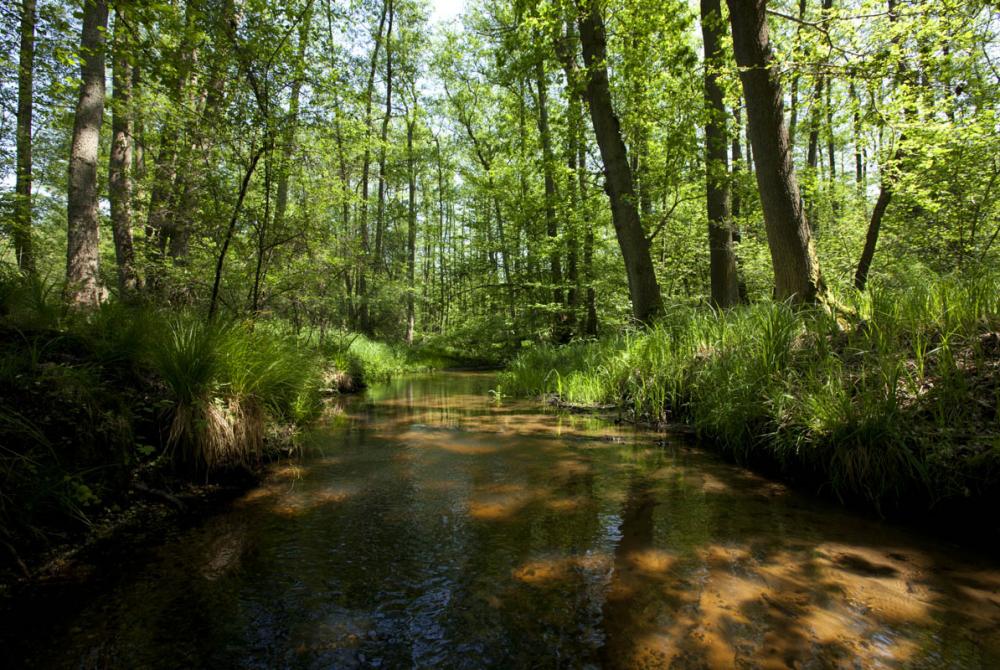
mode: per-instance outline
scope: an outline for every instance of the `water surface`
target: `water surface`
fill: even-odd
[[[309,438],[302,458],[275,466],[266,481],[220,513],[166,539],[146,555],[100,568],[86,595],[25,607],[22,625],[6,627],[16,663],[39,668],[446,668],[1000,667],[1000,565],[790,491],[683,443],[590,417],[560,414],[527,402],[491,402],[489,374],[442,374],[401,380],[345,401]]]

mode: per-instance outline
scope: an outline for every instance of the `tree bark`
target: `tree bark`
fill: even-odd
[[[904,148],[906,140],[905,134],[900,136],[891,160],[882,167],[880,193],[870,219],[865,242],[855,275],[854,284],[856,289],[861,290],[865,288],[876,249],[883,217],[893,197],[896,183],[900,175],[900,166],[906,155]],[[889,20],[894,23],[898,20],[897,7],[897,0],[887,0]],[[899,80],[906,73],[907,67],[904,61],[900,61],[898,75]],[[904,112],[911,121],[917,113],[909,104]],[[892,38],[893,45],[899,45],[900,38],[896,36]]]
[[[84,9],[80,48],[81,68],[81,86],[75,115],[69,164],[66,298],[69,305],[75,308],[94,308],[104,298],[99,275],[99,223],[97,177],[100,133],[103,117],[105,97],[105,55],[108,9],[106,0],[88,0],[84,5]]]
[[[357,268],[356,294],[358,299],[357,312],[357,326],[362,332],[369,333],[371,329],[366,276],[370,253],[370,235],[368,223],[369,185],[371,155],[372,113],[375,74],[377,69],[378,55],[382,41],[382,37],[390,0],[383,0],[382,9],[373,47],[366,90],[365,133],[361,183],[362,189],[361,208],[359,220],[362,249],[362,256]]]
[[[801,205],[801,200],[784,119],[783,101],[778,72],[774,69],[766,13],[767,0],[727,0],[730,10],[735,55],[738,66],[747,108],[748,125],[775,279],[775,298],[797,302],[813,302],[820,298],[825,290],[809,227]]]
[[[281,231],[287,206],[290,168],[295,146],[295,135],[298,125],[301,90],[304,78],[306,53],[308,47],[312,16],[312,2],[310,2],[300,19],[295,69],[295,73],[290,92],[288,117],[284,128],[275,200],[274,229]]]
[[[600,0],[582,0],[581,12],[578,19],[584,61],[588,71],[586,93],[596,137],[604,164],[605,188],[610,200],[613,220],[627,275],[633,315],[639,322],[648,323],[662,312],[663,307],[647,240],[639,217],[632,175],[618,117],[613,108],[608,77],[605,28],[600,12]]]
[[[119,7],[116,11],[113,42],[112,74],[113,94],[111,110],[112,120],[112,141],[109,157],[108,179],[111,222],[115,246],[119,289],[122,295],[128,297],[138,289],[138,280],[135,262],[132,232],[132,190],[131,183],[132,137],[131,121],[132,107],[132,75],[129,60],[129,49],[131,42],[128,38],[128,28],[125,24],[123,9]]]
[[[710,263],[711,301],[717,307],[725,308],[737,304],[740,299],[736,259],[734,251],[731,212],[731,181],[729,177],[727,161],[728,147],[726,112],[722,91],[716,73],[720,63],[721,42],[724,32],[720,0],[700,0],[701,24],[705,51],[704,88],[706,112],[705,139],[706,193]]]
[[[856,271],[854,281],[855,288],[860,291],[865,289],[877,245],[881,226],[884,215],[893,197],[894,176],[883,176],[880,192],[871,216],[865,242]],[[901,159],[901,152],[897,151],[895,161]],[[888,169],[889,165],[882,169]]]
[[[407,121],[407,158],[408,180],[408,209],[407,232],[407,293],[406,310],[407,322],[406,341],[408,345],[412,345],[415,332],[415,264],[416,234],[416,206],[415,202],[416,186],[415,156],[413,146],[413,140],[415,119],[410,117]]]
[[[798,113],[798,91],[800,78],[800,74],[796,68],[793,74],[790,89],[790,117],[789,130],[788,134],[790,151],[794,152]],[[799,47],[800,36],[807,6],[806,0],[799,0],[798,7],[798,15],[799,23],[796,28],[796,47]]]
[[[566,343],[573,335],[567,328],[567,317],[564,310],[565,300],[561,263],[561,252],[558,240],[558,224],[556,218],[556,192],[554,170],[554,156],[548,119],[547,76],[543,61],[540,57],[535,66],[536,82],[538,93],[538,126],[542,152],[545,201],[544,206],[546,225],[546,232],[550,246],[549,254],[550,280],[552,287],[552,301],[556,308],[553,326],[553,339],[559,343]]]
[[[35,28],[36,20],[36,0],[23,0],[20,27],[16,145],[16,173],[13,239],[15,255],[19,269],[26,273],[34,273],[35,267],[32,240],[32,121]]]
[[[393,0],[388,0],[388,25],[386,35],[386,90],[385,111],[382,122],[379,150],[379,174],[376,227],[373,273],[378,274],[383,264],[383,243],[385,223],[385,204],[387,183],[386,168],[388,130],[392,114],[392,91],[393,69],[391,37],[394,19],[394,7]]]

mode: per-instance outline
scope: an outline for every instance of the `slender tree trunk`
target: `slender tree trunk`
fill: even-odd
[[[36,14],[36,0],[22,0],[18,70],[18,90],[16,144],[16,172],[13,240],[15,254],[19,269],[27,274],[36,271],[32,243],[32,128],[34,49]]]
[[[413,147],[413,140],[415,119],[410,117],[407,121],[407,157],[408,179],[408,214],[407,237],[407,277],[408,285],[406,308],[407,325],[406,340],[407,344],[412,345],[415,331],[415,314],[414,297],[416,289],[415,282],[416,217],[416,182],[415,157]]]
[[[81,87],[75,115],[69,166],[68,193],[68,219],[66,293],[67,302],[74,308],[94,308],[104,299],[99,273],[99,223],[97,175],[100,133],[103,117],[105,97],[105,55],[108,9],[106,0],[89,0],[85,3],[81,36]]]
[[[727,134],[726,111],[716,72],[720,64],[721,39],[725,36],[720,0],[701,0],[701,22],[705,54],[704,92],[706,107],[705,145],[707,210],[709,226],[708,235],[710,259],[711,300],[714,305],[724,308],[737,304],[740,299],[736,259],[734,250],[730,204],[731,188],[727,162]]]
[[[379,52],[383,37],[383,32],[390,0],[383,0],[382,9],[373,47],[366,90],[365,133],[361,183],[362,189],[361,208],[359,220],[362,249],[362,256],[357,268],[356,294],[358,298],[357,313],[358,313],[357,326],[362,332],[369,333],[371,329],[366,276],[370,253],[370,236],[368,222],[369,184],[371,156],[372,110],[374,91],[374,84]]]
[[[388,131],[392,113],[393,53],[391,40],[394,17],[394,7],[393,0],[388,0],[388,25],[386,35],[386,89],[385,112],[382,122],[379,151],[379,174],[376,231],[373,271],[377,275],[383,266],[383,241],[385,225],[385,205],[387,181],[386,174],[386,164]]]
[[[733,110],[735,128],[733,132],[731,145],[732,165],[731,213],[734,220],[733,233],[734,242],[739,242],[741,237],[738,228],[735,224],[735,219],[741,215],[742,203],[740,193],[738,175],[742,168],[742,148],[741,144],[742,124],[741,104],[739,100]]]
[[[826,89],[826,115],[827,137],[827,148],[829,168],[829,180],[831,184],[835,182],[837,169],[836,166],[836,157],[835,134],[832,88],[832,81],[828,81]]]
[[[264,150],[263,147],[253,154],[242,179],[236,203],[233,210],[216,264],[212,289],[210,297],[208,316],[209,320],[213,319],[216,312],[221,281],[225,259],[235,231],[250,182],[260,158]]]
[[[565,302],[561,262],[561,250],[558,241],[558,224],[556,218],[556,193],[554,171],[554,157],[548,119],[547,78],[543,62],[540,57],[536,64],[536,83],[538,91],[538,122],[539,134],[542,147],[543,173],[544,179],[546,232],[551,246],[549,253],[550,279],[552,286],[552,301],[556,307],[555,319],[553,326],[553,339],[561,343],[567,342],[573,334],[567,329],[567,319],[564,309]]]
[[[873,210],[866,235],[866,239],[856,271],[854,285],[859,290],[865,289],[876,249],[883,217],[893,197],[896,184],[900,175],[900,166],[906,156],[905,148],[906,136],[901,134],[892,157],[889,162],[882,167],[880,193]],[[887,0],[890,21],[894,23],[898,20],[897,9],[897,0]],[[904,113],[912,120],[917,111],[908,105]],[[901,61],[899,67],[900,80],[908,67]],[[894,46],[899,44],[899,36],[892,39]]]
[[[775,297],[780,300],[790,299],[799,302],[811,302],[819,299],[825,290],[808,223],[803,211],[784,119],[782,95],[778,72],[772,67],[773,55],[769,39],[765,0],[728,0],[733,34],[734,50],[747,107],[748,126],[756,167],[755,171],[763,208],[775,279]]]
[[[282,146],[278,174],[275,202],[274,230],[282,231],[287,206],[290,168],[295,147],[295,136],[298,124],[301,91],[305,69],[305,62],[312,19],[312,3],[311,1],[300,19],[295,67],[295,74],[290,90],[288,118],[283,129]]]
[[[109,189],[110,215],[116,254],[119,290],[123,296],[129,296],[138,289],[138,279],[135,263],[132,229],[132,191],[131,182],[132,142],[131,118],[132,110],[132,75],[129,61],[131,41],[128,37],[128,29],[122,8],[117,8],[115,18],[113,44],[112,74],[113,94],[111,110],[112,118],[112,141],[109,157],[108,179]]]
[[[793,74],[791,81],[790,92],[790,118],[788,135],[789,137],[789,149],[794,155],[795,139],[797,127],[798,113],[798,94],[800,75],[797,68]],[[806,0],[799,0],[798,7],[798,17],[800,22],[796,28],[796,49],[799,46],[802,24],[805,18],[806,10]]]
[[[893,197],[895,177],[894,175],[884,175],[879,195],[872,213],[864,245],[855,274],[854,283],[855,288],[860,291],[865,289],[876,249],[883,217]],[[896,151],[895,162],[902,158],[901,151]],[[892,169],[889,165],[882,170]]]
[[[565,22],[565,36],[558,49],[566,80],[567,110],[566,114],[567,129],[566,161],[568,177],[569,204],[571,215],[568,219],[567,232],[567,276],[568,286],[567,303],[568,329],[572,332],[577,326],[581,287],[579,272],[579,233],[585,213],[582,203],[579,183],[582,166],[579,161],[581,143],[583,134],[582,111],[582,93],[577,60],[577,44],[576,25],[570,17]]]
[[[620,122],[613,109],[608,78],[606,38],[599,0],[582,0],[581,12],[578,20],[585,64],[588,70],[587,96],[596,137],[604,164],[605,185],[611,204],[613,222],[625,265],[634,317],[641,322],[647,323],[662,312],[662,302],[646,237],[639,217],[634,186],[626,149],[621,133]]]
[[[864,169],[861,138],[862,138],[861,127],[860,97],[858,95],[853,81],[850,85],[849,93],[854,106],[853,119],[853,138],[855,154],[855,162],[856,182],[857,188],[863,192]]]

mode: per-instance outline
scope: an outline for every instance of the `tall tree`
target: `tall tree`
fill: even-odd
[[[71,306],[81,308],[96,307],[102,299],[103,292],[99,275],[99,224],[97,174],[100,132],[103,120],[105,96],[105,55],[108,8],[106,0],[85,0],[80,47],[81,77],[80,92],[75,114],[69,168],[68,191],[68,217],[66,299]]]
[[[767,0],[727,0],[730,11],[735,56],[746,102],[748,126],[775,280],[775,297],[780,300],[790,299],[796,302],[810,302],[819,299],[825,290],[809,227],[803,210],[784,118],[783,99],[778,70],[774,65],[766,13]]]
[[[374,259],[374,273],[378,274],[384,263],[383,254],[383,241],[385,230],[386,191],[387,187],[386,162],[388,149],[388,135],[392,114],[393,70],[393,57],[392,34],[395,10],[393,0],[388,0],[388,24],[385,40],[386,61],[385,96],[385,110],[382,122],[379,149],[379,172]]]
[[[578,23],[584,60],[588,72],[586,94],[597,141],[604,165],[605,189],[610,199],[613,222],[627,275],[633,315],[639,322],[649,322],[663,311],[662,300],[649,250],[649,244],[640,220],[631,170],[619,120],[613,108],[608,77],[606,36],[599,0],[580,0]]]
[[[15,254],[19,269],[24,272],[33,272],[35,268],[32,245],[32,126],[33,92],[36,10],[35,0],[22,0],[18,70],[18,100],[17,107],[15,203],[13,237]]]
[[[109,156],[108,181],[111,222],[116,254],[119,290],[125,295],[133,293],[138,288],[138,282],[132,234],[132,197],[131,176],[132,150],[132,74],[129,59],[133,56],[130,52],[129,27],[127,23],[125,3],[121,2],[116,9],[112,50],[112,140]]]
[[[710,270],[711,300],[716,306],[727,307],[737,304],[740,300],[736,260],[733,244],[731,205],[731,181],[728,171],[728,144],[726,114],[722,91],[717,74],[720,64],[721,41],[724,34],[724,28],[720,0],[700,0],[701,22],[705,53],[704,90],[706,111],[705,134],[706,196],[708,219],[708,237],[710,253]]]
[[[282,230],[287,207],[289,184],[289,174],[295,147],[295,136],[299,121],[299,115],[301,91],[305,74],[306,58],[312,21],[313,0],[308,0],[306,7],[298,19],[298,42],[295,55],[294,72],[289,99],[289,108],[283,130],[275,200],[274,228],[280,234]]]
[[[357,327],[364,332],[369,332],[371,327],[366,274],[370,256],[370,232],[368,223],[369,185],[371,154],[372,119],[375,77],[378,61],[378,56],[383,38],[383,31],[391,0],[383,0],[378,26],[374,36],[374,42],[370,60],[365,99],[365,110],[364,123],[365,129],[361,183],[362,193],[361,197],[359,222],[362,252],[357,270],[356,289],[358,304],[356,309]]]
[[[546,231],[551,247],[549,253],[550,281],[552,285],[552,301],[556,310],[552,337],[558,342],[567,342],[573,334],[567,329],[568,319],[563,308],[565,303],[561,262],[561,250],[558,241],[558,225],[555,208],[556,204],[555,169],[548,112],[547,75],[543,58],[539,57],[535,65],[535,76],[538,96],[537,100],[539,137],[542,147],[542,167],[545,199],[544,206],[546,225]]]

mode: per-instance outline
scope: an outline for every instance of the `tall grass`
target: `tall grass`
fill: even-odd
[[[265,329],[254,329],[242,324],[220,325],[206,322],[195,316],[181,315],[167,320],[159,334],[149,341],[148,355],[153,370],[169,389],[171,399],[168,447],[175,450],[180,462],[208,470],[223,465],[246,463],[260,458],[268,425],[271,421],[291,423],[302,421],[314,412],[318,403],[319,367],[316,355],[297,346],[294,340]]]
[[[500,378],[498,392],[528,396],[552,392],[572,403],[614,403],[646,421],[682,420],[740,462],[764,462],[793,476],[810,478],[830,487],[839,495],[865,499],[876,505],[917,496],[936,498],[970,494],[970,486],[994,487],[1000,480],[975,476],[967,458],[959,463],[952,445],[936,443],[933,435],[968,424],[970,436],[984,431],[995,436],[1000,428],[996,411],[982,411],[982,384],[993,389],[985,405],[1000,397],[998,374],[988,372],[1000,353],[983,351],[982,336],[1000,327],[1000,282],[995,276],[970,279],[944,278],[931,283],[879,287],[846,296],[839,304],[849,307],[840,312],[830,308],[793,309],[781,303],[762,303],[725,311],[676,306],[647,331],[626,333],[599,341],[531,347],[514,359]],[[1000,463],[1000,447],[987,440],[964,448],[995,470]]]

